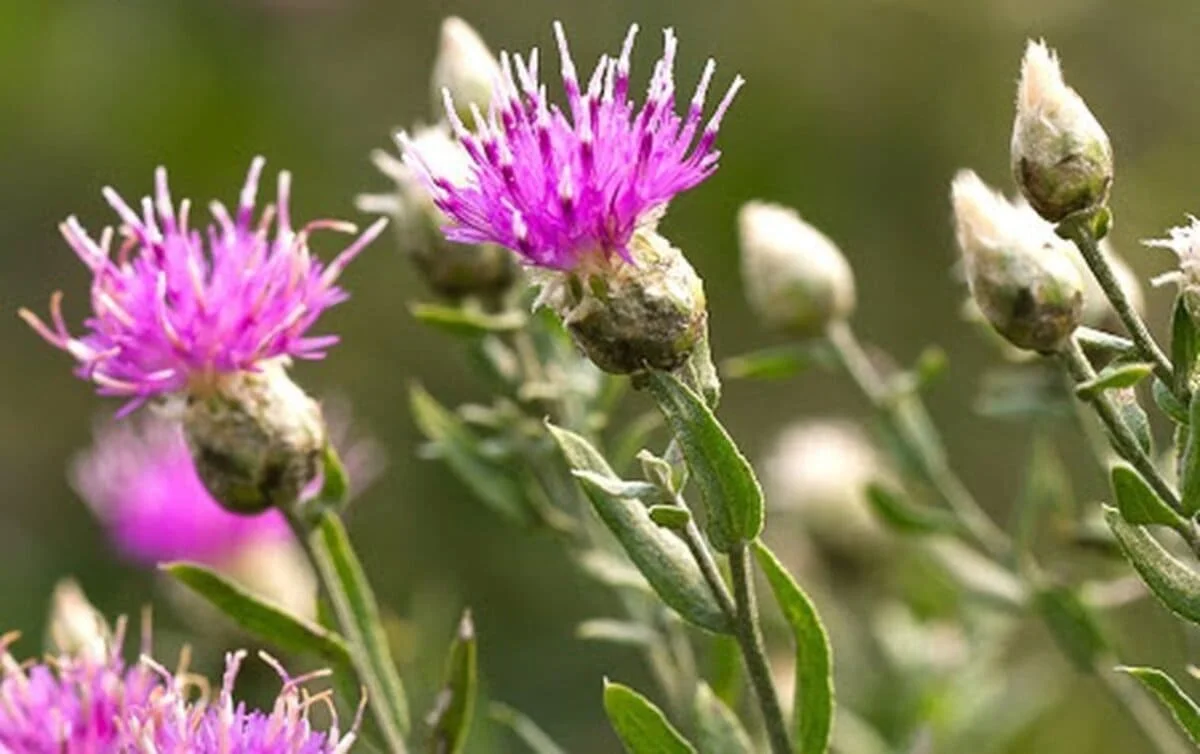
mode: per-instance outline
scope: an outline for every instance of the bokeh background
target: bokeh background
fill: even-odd
[[[0,4],[0,349],[0,625],[26,633],[35,651],[50,589],[61,576],[74,574],[105,613],[132,613],[156,594],[153,575],[120,562],[65,479],[71,455],[89,442],[93,419],[116,410],[71,376],[67,358],[40,342],[15,316],[20,305],[42,311],[50,291],[65,288],[68,319],[77,323],[87,302],[85,271],[58,236],[56,225],[71,213],[93,228],[111,221],[99,189],[109,183],[131,197],[148,190],[154,166],[169,165],[176,196],[233,198],[253,155],[295,172],[295,216],[355,217],[354,195],[388,187],[366,158],[397,127],[432,117],[428,78],[441,18],[456,13],[477,27],[495,50],[551,46],[550,21],[562,19],[581,60],[615,48],[632,20],[643,26],[638,57],[644,75],[661,26],[675,26],[681,39],[680,88],[688,89],[707,55],[718,59],[718,84],[740,71],[749,81],[723,126],[723,167],[714,179],[676,202],[664,229],[708,280],[715,350],[720,357],[776,341],[757,326],[740,293],[733,217],[740,202],[759,196],[792,204],[841,243],[858,275],[860,331],[908,361],[932,341],[950,354],[951,369],[929,398],[962,471],[990,508],[1003,514],[1020,485],[1029,429],[977,417],[971,409],[982,371],[996,355],[959,316],[962,290],[954,278],[947,191],[953,171],[966,165],[1005,188],[1013,87],[1024,39],[1043,35],[1062,52],[1068,74],[1113,137],[1117,158],[1115,242],[1138,272],[1147,277],[1168,268],[1166,255],[1137,245],[1200,208],[1196,175],[1200,160],[1200,97],[1196,97],[1200,19],[1189,0],[1120,3],[1097,0],[740,0],[479,3],[387,0],[3,0]],[[460,605],[473,606],[482,638],[482,665],[489,693],[532,714],[573,752],[615,751],[598,702],[602,675],[648,685],[632,651],[572,639],[575,623],[611,608],[564,561],[553,540],[516,534],[481,509],[442,466],[416,459],[419,442],[404,397],[411,381],[433,385],[447,403],[481,397],[456,348],[411,320],[403,302],[427,295],[388,237],[356,262],[344,279],[354,299],[326,316],[324,328],[345,337],[328,360],[296,369],[297,378],[316,392],[337,389],[351,397],[361,423],[388,448],[388,473],[353,509],[350,524],[382,599],[401,617],[424,611],[449,625]],[[784,422],[799,416],[864,413],[851,388],[816,373],[784,384],[729,383],[721,413],[748,452],[760,457]],[[1069,675],[1069,693],[1011,751],[1141,752],[1140,739],[1090,680]],[[1182,664],[1191,645],[1182,627],[1149,605],[1121,623],[1125,660]],[[190,629],[168,607],[159,610],[160,633],[169,641]],[[1103,495],[1102,478],[1082,466],[1075,483],[1083,497]],[[1165,292],[1150,294],[1151,317],[1161,328],[1169,301]]]

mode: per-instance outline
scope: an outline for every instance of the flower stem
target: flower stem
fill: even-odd
[[[917,463],[923,476],[960,520],[967,536],[976,547],[990,556],[1005,560],[1011,555],[1012,547],[1008,535],[992,520],[949,466],[930,449],[929,443],[920,437],[911,420],[903,414],[899,403],[895,401],[883,377],[871,362],[848,323],[836,322],[828,329],[827,337],[842,367]]]
[[[1075,244],[1136,345],[1142,358],[1153,365],[1155,375],[1169,387],[1175,387],[1173,366],[1150,332],[1118,281],[1111,265],[1101,250],[1091,226],[1084,218],[1067,219],[1058,225],[1058,230]]]
[[[339,518],[327,509],[310,515],[288,510],[287,519],[319,578],[323,590],[332,605],[339,626],[349,645],[351,657],[367,695],[369,705],[390,754],[404,754],[407,750],[403,736],[409,725],[409,714],[403,688],[383,632],[378,607],[367,579]]]
[[[788,730],[771,675],[758,616],[749,549],[745,543],[740,543],[728,554],[736,608],[735,623],[736,638],[741,648],[750,681],[761,709],[772,754],[791,754],[792,750]]]

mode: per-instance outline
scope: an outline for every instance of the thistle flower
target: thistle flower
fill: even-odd
[[[843,254],[831,240],[788,207],[754,200],[743,205],[738,215],[743,281],[751,307],[769,324],[801,335],[815,335],[823,333],[830,323],[848,318],[856,305],[853,273]]]
[[[1164,248],[1173,252],[1177,257],[1179,269],[1156,277],[1153,281],[1154,286],[1169,283],[1177,283],[1184,303],[1194,322],[1200,323],[1200,219],[1189,215],[1189,225],[1171,228],[1166,238],[1145,240],[1144,244],[1153,248]]]
[[[637,111],[630,99],[630,57],[638,26],[631,27],[619,57],[601,56],[585,89],[581,87],[561,24],[554,25],[569,113],[550,104],[545,87],[540,84],[537,49],[527,60],[501,53],[501,71],[489,114],[476,113],[476,134],[470,134],[457,115],[452,97],[447,93],[447,114],[454,133],[469,155],[472,170],[465,176],[442,173],[427,152],[402,135],[406,161],[428,182],[435,201],[451,220],[445,234],[452,240],[467,243],[497,243],[518,252],[529,264],[554,269],[575,269],[582,265],[603,266],[613,255],[632,262],[630,243],[638,227],[654,226],[672,197],[702,182],[716,170],[719,153],[713,148],[720,122],[743,80],[738,76],[704,128],[700,129],[705,96],[716,66],[709,60],[685,117],[676,114],[673,69],[677,43],[673,30],[664,31],[665,53],[655,66],[645,104]]]
[[[0,751],[25,754],[104,754],[137,751],[122,734],[121,723],[136,709],[146,704],[160,684],[154,673],[140,665],[127,668],[120,656],[125,624],[119,623],[111,647],[99,658],[90,652],[61,654],[41,663],[21,664],[8,652],[16,635],[0,638]]]
[[[1081,97],[1064,82],[1058,58],[1042,41],[1029,41],[1024,55],[1018,89],[1011,149],[1012,170],[1020,189],[1036,211],[1048,221],[1057,222],[1073,213],[1098,208],[1106,203],[1113,178],[1113,151],[1107,135]]]
[[[1056,239],[1052,240],[1044,234],[1044,227],[1035,223],[1004,197],[988,188],[972,171],[961,171],[953,180],[951,193],[957,236],[971,293],[982,312],[996,331],[1018,348],[1041,352],[1053,352],[1066,340],[1079,324],[1082,312],[1083,284],[1078,270]]]
[[[162,680],[163,690],[152,697],[149,703],[136,707],[120,719],[122,735],[132,751],[160,754],[346,754],[354,744],[360,719],[356,718],[350,730],[344,734],[339,730],[335,708],[327,692],[309,696],[303,684],[327,674],[321,671],[292,679],[277,661],[262,653],[260,657],[277,671],[282,681],[282,689],[269,711],[255,710],[234,699],[233,688],[246,652],[242,651],[226,654],[226,668],[216,700],[194,697],[193,684],[186,676],[173,674],[149,661]],[[307,718],[314,703],[323,703],[329,710],[334,722],[328,731],[317,730]]]

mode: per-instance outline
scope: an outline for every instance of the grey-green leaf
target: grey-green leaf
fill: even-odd
[[[1164,502],[1131,466],[1122,462],[1113,465],[1111,472],[1111,482],[1118,509],[1127,523],[1138,525],[1148,525],[1153,524],[1177,527],[1185,525],[1184,519]]]
[[[1106,506],[1104,510],[1105,519],[1118,541],[1123,551],[1145,583],[1166,607],[1181,617],[1193,623],[1200,623],[1200,576],[1172,555],[1147,532],[1145,528],[1127,523],[1116,508]]]
[[[520,739],[533,754],[565,754],[564,750],[560,747],[530,718],[517,710],[501,703],[494,702],[489,705],[489,715],[493,720],[509,729],[516,737]]]
[[[1158,408],[1178,425],[1187,425],[1190,421],[1188,406],[1181,402],[1163,382],[1156,379],[1152,385],[1152,395]]]
[[[573,475],[587,486],[592,487],[605,494],[613,496],[651,501],[662,496],[662,491],[656,485],[642,481],[629,481],[583,469],[572,471]]]
[[[467,428],[460,418],[445,408],[420,386],[414,385],[410,391],[410,401],[414,419],[421,432],[438,447],[441,457],[472,492],[492,510],[513,523],[524,526],[531,522],[531,515],[519,483],[507,470],[488,460],[481,452],[479,438]]]
[[[1193,394],[1189,409],[1189,423],[1186,444],[1180,464],[1180,498],[1184,513],[1190,516],[1200,510],[1200,389]]]
[[[953,531],[959,526],[952,513],[945,510],[916,505],[899,493],[879,483],[870,483],[865,492],[868,503],[882,522],[900,534],[919,535]]]
[[[796,660],[796,697],[794,701],[794,740],[797,754],[824,754],[829,748],[834,712],[834,696],[831,649],[826,631],[812,602],[770,550],[760,542],[755,542],[755,552],[758,563],[763,572],[795,640]]]
[[[1154,366],[1148,363],[1136,362],[1134,363],[1117,363],[1106,367],[1098,373],[1096,377],[1090,380],[1083,382],[1076,386],[1075,391],[1079,399],[1090,400],[1101,392],[1107,390],[1133,387],[1152,374]]]
[[[526,324],[527,318],[523,313],[516,311],[494,314],[459,307],[422,303],[410,304],[410,312],[417,320],[456,337],[478,338],[497,333],[503,333],[518,330]]]
[[[606,681],[603,694],[605,712],[628,754],[696,754],[696,749],[672,726],[658,707],[632,689],[621,684]]]
[[[340,670],[353,673],[350,655],[344,640],[335,633],[288,612],[282,608],[247,591],[240,586],[202,565],[185,562],[174,562],[161,565],[161,569],[230,618],[240,627],[252,635],[290,653],[312,653],[331,665],[336,672]]]
[[[706,683],[701,682],[697,688],[695,697],[696,747],[700,754],[745,754],[754,750],[751,740],[734,713],[712,690]]]
[[[1140,404],[1135,390],[1131,388],[1115,388],[1108,393],[1118,413],[1131,430],[1143,452],[1152,458],[1155,454],[1153,437],[1148,416]]]
[[[1118,666],[1116,670],[1130,675],[1136,679],[1164,705],[1195,745],[1200,746],[1200,707],[1164,672],[1155,668]]]
[[[762,531],[764,520],[763,493],[750,465],[700,396],[667,373],[654,371],[647,376],[646,381],[682,449],[705,504],[707,533],[714,548],[722,552],[729,552],[737,543],[754,540]]]
[[[1065,655],[1080,673],[1095,672],[1097,660],[1108,646],[1102,631],[1090,609],[1084,605],[1075,592],[1066,587],[1052,586],[1037,591],[1034,596],[1034,608]]]
[[[690,622],[713,632],[727,633],[731,631],[730,621],[716,601],[695,560],[684,543],[676,535],[652,522],[644,505],[637,500],[610,495],[594,485],[584,485],[585,492],[597,513],[620,543],[631,560],[663,601]],[[547,424],[548,428],[572,469],[612,479],[617,477],[598,451],[584,438],[567,430]]]
[[[434,708],[427,721],[430,726],[429,749],[431,754],[459,754],[465,745],[473,718],[477,691],[477,645],[474,625],[469,610],[462,615],[448,655],[442,689],[438,695]]]

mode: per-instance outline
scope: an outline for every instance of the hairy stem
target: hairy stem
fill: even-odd
[[[1135,309],[1116,277],[1111,265],[1100,249],[1098,242],[1088,222],[1083,219],[1070,219],[1058,224],[1058,231],[1075,243],[1100,286],[1132,338],[1142,358],[1153,365],[1155,374],[1165,385],[1173,387],[1175,383],[1173,365],[1150,333],[1147,326]]]
[[[871,362],[857,338],[847,323],[838,321],[830,327],[827,336],[843,369],[919,465],[921,473],[962,523],[965,533],[976,547],[993,558],[1008,559],[1012,549],[1009,537],[986,513],[960,479],[944,461],[930,452],[927,444],[917,435],[911,422],[906,419],[893,399],[883,377]]]

